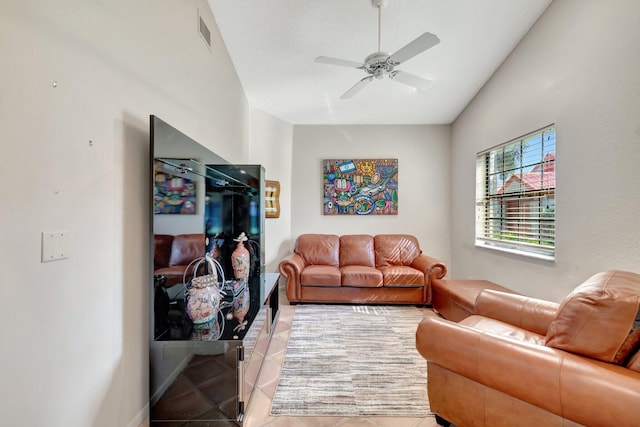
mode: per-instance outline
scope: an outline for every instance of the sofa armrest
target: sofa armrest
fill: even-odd
[[[300,291],[301,281],[300,277],[305,265],[303,257],[297,253],[293,253],[281,261],[279,265],[279,271],[286,280],[286,291],[288,300],[294,303],[300,301],[301,293]]]
[[[430,285],[433,279],[438,279],[443,278],[446,274],[447,270],[445,264],[441,261],[435,258],[422,254],[412,260],[411,267],[415,268],[423,272],[427,281],[426,285]]]
[[[446,267],[444,263],[437,259],[423,254],[421,254],[415,258],[410,265],[412,267],[423,272],[425,277],[425,282],[423,300],[424,304],[430,304],[432,295],[431,284],[432,280],[442,278],[446,275]]]
[[[527,330],[542,335],[546,335],[549,326],[555,317],[559,304],[553,302],[532,298],[517,294],[512,294],[488,289],[481,291],[476,299],[474,313],[483,316],[498,320]]]
[[[637,404],[637,397],[640,393],[640,374],[624,367],[603,362],[573,354],[556,349],[489,333],[433,316],[426,316],[419,325],[416,334],[416,346],[421,355],[431,363],[483,385],[584,425],[610,425],[613,419],[617,425],[635,425],[640,415],[640,408]]]

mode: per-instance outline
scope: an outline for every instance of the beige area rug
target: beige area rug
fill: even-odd
[[[423,314],[415,307],[393,306],[301,305],[296,307],[286,354],[280,378],[272,403],[271,414],[278,416],[380,416],[423,417],[431,415],[428,404],[426,362],[418,353],[415,346],[415,332]]]

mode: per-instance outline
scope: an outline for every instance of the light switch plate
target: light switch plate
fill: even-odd
[[[70,231],[57,231],[55,232],[42,232],[42,262],[47,262],[69,258],[69,245]]]

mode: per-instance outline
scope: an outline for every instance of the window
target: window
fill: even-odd
[[[550,260],[554,260],[555,246],[555,145],[556,135],[554,127],[550,126],[477,154],[476,161],[476,246],[480,246],[524,254]]]

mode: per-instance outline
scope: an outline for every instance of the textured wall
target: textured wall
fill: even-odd
[[[636,218],[640,205],[640,167],[640,49],[640,27],[636,24],[640,11],[640,1],[622,0],[614,2],[564,0],[554,2],[453,125],[452,136],[452,274],[459,278],[486,278],[528,294],[559,301],[573,288],[595,272],[608,269],[640,270],[640,227]],[[554,122],[557,129],[557,147],[556,262],[548,262],[476,248],[474,244],[475,208],[475,153]]]
[[[280,260],[286,255],[287,245],[291,230],[291,172],[292,168],[291,157],[293,130],[292,125],[259,110],[251,109],[250,116],[250,130],[249,134],[250,148],[250,162],[261,164],[265,167],[265,175],[267,180],[280,181],[280,204],[281,210],[279,218],[265,218],[265,268],[267,272],[277,272]]]
[[[149,223],[149,115],[154,113],[231,161],[247,161],[247,102],[205,0],[84,1],[80,0],[40,1],[7,0],[0,2],[0,56],[3,64],[0,85],[0,141],[3,157],[0,180],[4,183],[0,205],[3,271],[2,292],[5,304],[0,312],[3,328],[0,364],[5,367],[0,385],[0,416],[3,425],[85,427],[137,426],[145,418],[148,395]],[[70,259],[40,264],[40,232],[66,230],[70,232]],[[197,31],[198,8],[212,30],[213,52],[206,47]]]

